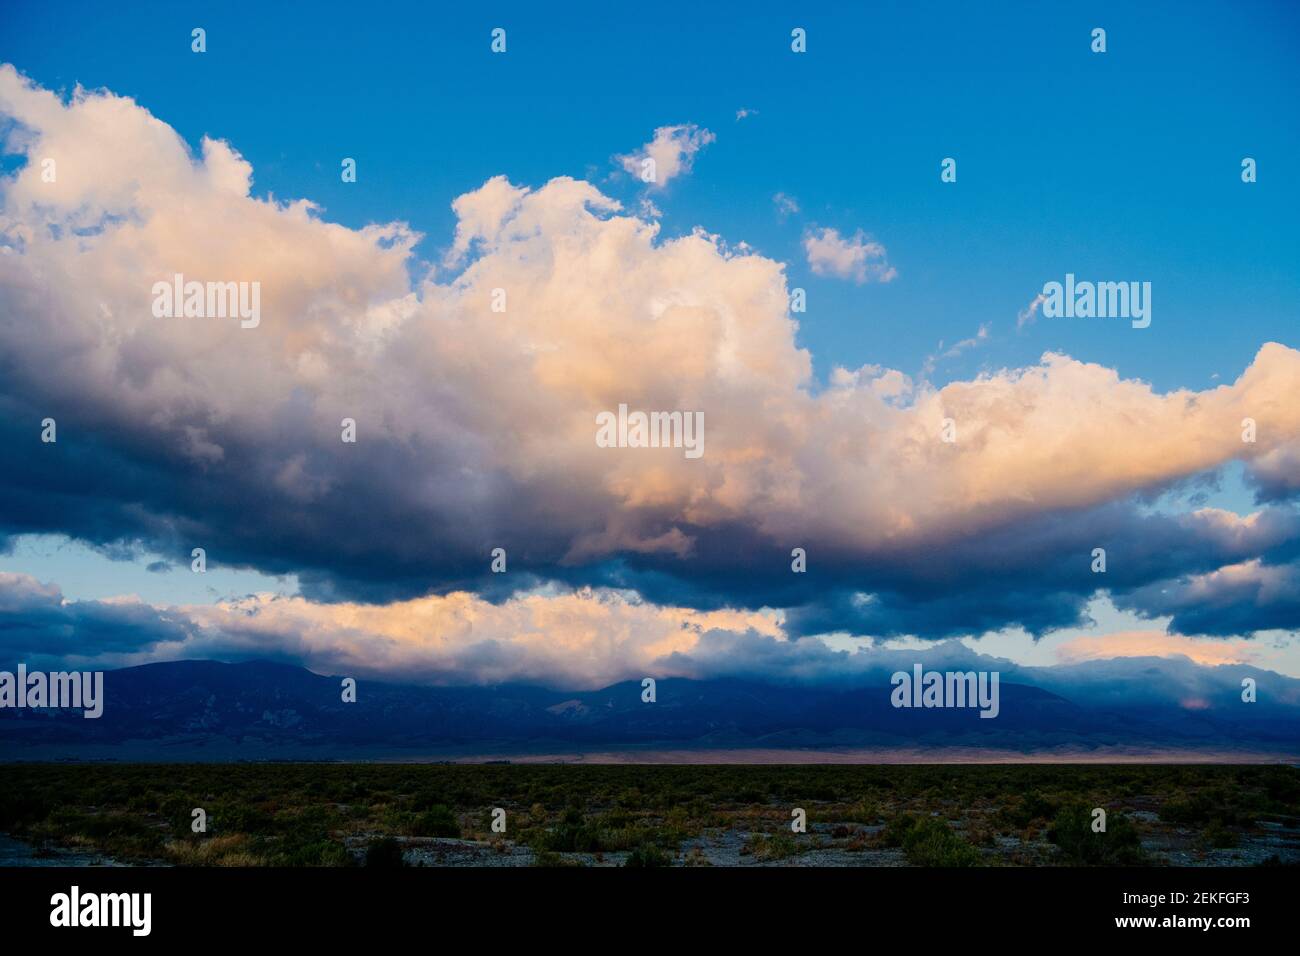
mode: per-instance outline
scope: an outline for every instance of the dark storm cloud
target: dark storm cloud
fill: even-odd
[[[1107,590],[1119,606],[1152,616],[1175,614],[1181,632],[1226,634],[1297,625],[1295,600],[1261,598],[1248,584],[1222,585],[1211,592],[1190,590],[1177,582],[1241,561],[1293,561],[1300,549],[1300,516],[1288,505],[1268,506],[1249,524],[1216,512],[1176,515],[1146,512],[1135,499],[1082,510],[1035,515],[977,534],[925,541],[866,555],[815,540],[798,541],[808,554],[808,572],[793,574],[789,550],[738,522],[711,528],[686,525],[695,545],[687,556],[631,554],[576,564],[565,559],[571,540],[531,506],[538,495],[499,477],[477,486],[472,495],[493,502],[463,500],[458,507],[409,512],[411,483],[455,483],[454,461],[439,473],[416,475],[404,450],[381,443],[352,461],[311,446],[297,412],[283,414],[275,432],[276,457],[220,434],[224,458],[200,466],[144,443],[111,441],[112,433],[80,424],[78,408],[46,407],[61,423],[57,444],[39,443],[40,412],[10,400],[0,424],[0,525],[6,533],[62,533],[104,548],[144,548],[186,565],[193,547],[205,547],[210,567],[241,566],[299,577],[305,595],[313,599],[387,601],[466,588],[496,602],[545,582],[629,588],[658,603],[710,609],[727,606],[788,608],[792,635],[837,631],[936,638],[1017,626],[1036,634],[1085,623],[1085,607],[1098,590]],[[284,461],[302,459],[306,471],[330,473],[330,484],[306,502],[280,490],[274,476]],[[490,551],[499,546],[508,549],[509,574],[489,573]],[[1092,549],[1106,548],[1107,573],[1092,573]]]
[[[690,575],[673,573],[674,563],[635,557],[603,575],[601,583],[631,587],[659,602],[713,607],[728,602],[750,607],[788,607],[787,628],[794,636],[838,631],[886,636],[905,635],[939,638],[1018,626],[1036,635],[1086,623],[1086,605],[1102,589],[1123,606],[1153,617],[1174,612],[1149,596],[1191,575],[1205,575],[1223,566],[1259,558],[1270,561],[1288,560],[1300,553],[1300,516],[1290,507],[1267,507],[1248,523],[1218,511],[1173,515],[1148,512],[1135,500],[1090,509],[1035,516],[980,535],[933,542],[864,561],[859,556],[809,547],[807,573],[792,574],[789,556],[741,533],[700,548]],[[1222,596],[1236,618],[1236,631],[1214,630],[1206,633],[1248,633],[1261,629],[1298,626],[1300,616],[1284,600],[1265,607],[1243,589]],[[1106,572],[1092,572],[1094,548],[1106,549]]]
[[[1170,628],[1180,633],[1226,636],[1267,629],[1295,629],[1300,618],[1300,563],[1278,564],[1251,562],[1195,577],[1146,585],[1117,598],[1116,606],[1151,616],[1171,616]]]
[[[0,661],[25,661],[32,664],[103,655],[123,655],[148,651],[164,643],[182,642],[194,634],[193,625],[182,615],[160,610],[139,602],[64,601],[57,587],[40,584],[29,577],[0,573]]]

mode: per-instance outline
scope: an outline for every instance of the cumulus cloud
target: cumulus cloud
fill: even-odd
[[[1255,656],[1247,641],[1220,644],[1153,632],[1127,632],[1086,637],[1061,646],[1056,666],[1029,666],[980,653],[955,640],[922,647],[863,643],[840,649],[819,640],[790,640],[778,612],[702,612],[687,608],[651,605],[631,594],[607,589],[545,590],[520,595],[496,604],[462,592],[377,606],[347,602],[323,604],[296,597],[257,595],[216,604],[157,608],[130,597],[103,601],[68,601],[55,587],[22,575],[0,574],[0,652],[35,669],[76,668],[110,669],[159,661],[193,659],[291,661],[316,672],[409,683],[448,685],[532,684],[573,691],[591,690],[647,675],[699,679],[740,678],[788,688],[818,686],[887,688],[891,673],[922,663],[928,669],[997,670],[1003,683],[1042,687],[1081,705],[1218,710],[1239,718],[1240,677],[1253,675],[1268,687],[1268,720],[1300,705],[1300,681],[1249,665]]]
[[[1120,605],[1140,610],[1149,615],[1169,615],[1172,619],[1172,625],[1182,631],[1199,634],[1229,635],[1272,628],[1295,628],[1300,622],[1300,561],[1285,563],[1267,563],[1257,557],[1247,561],[1227,565],[1202,573],[1189,574],[1177,580],[1146,585],[1121,598]]]
[[[835,228],[823,228],[819,230],[811,230],[805,234],[803,244],[809,265],[815,274],[850,279],[859,284],[871,282],[888,282],[897,277],[897,271],[887,262],[885,246],[870,239],[860,229],[851,237],[843,237]]]
[[[524,681],[571,688],[595,688],[650,672],[663,674],[663,660],[677,656],[688,660],[713,633],[754,634],[784,641],[779,612],[704,611],[646,603],[633,594],[606,589],[538,590],[495,604],[465,591],[379,605],[348,602],[320,603],[301,598],[261,594],[214,604],[158,608],[131,597],[102,601],[66,601],[58,587],[25,575],[0,572],[0,653],[35,664],[71,662],[77,666],[113,667],[174,659],[268,657],[292,659],[315,671],[418,681],[487,684]]]
[[[633,153],[615,157],[619,164],[629,173],[639,178],[643,177],[646,160],[653,161],[654,179],[648,184],[653,188],[663,188],[673,178],[691,172],[696,152],[716,139],[715,133],[692,124],[658,127],[651,141]]]
[[[96,544],[135,543],[187,560],[191,547],[206,547],[211,562],[298,576],[308,600],[388,601],[468,591],[495,603],[547,583],[638,591],[649,602],[700,609],[786,607],[789,635],[857,628],[858,633],[941,636],[1019,624],[1034,632],[1076,623],[1101,584],[1156,613],[1159,586],[1253,560],[1275,565],[1298,540],[1286,466],[1300,446],[1300,352],[1267,342],[1236,381],[1209,390],[1160,392],[1111,369],[1058,354],[935,389],[887,368],[839,369],[819,388],[789,312],[785,265],[700,230],[670,238],[588,182],[562,177],[533,188],[496,177],[451,202],[458,221],[439,272],[409,277],[416,234],[401,222],[351,229],[326,221],[311,202],[258,199],[250,193],[253,172],[231,145],[206,139],[196,155],[173,130],[125,97],[79,91],[66,101],[0,67],[0,113],[12,120],[5,150],[28,161],[0,184],[0,535],[57,532]],[[1256,517],[1145,514],[1137,497],[1240,459],[1270,498]],[[256,330],[215,319],[155,319],[150,310],[151,284],[179,272],[195,280],[261,282],[262,320]],[[708,453],[695,461],[674,449],[598,448],[595,415],[619,407],[704,412]],[[813,244],[828,273],[881,281],[894,273],[874,243],[823,229]],[[1105,582],[1087,572],[1088,553],[1103,544],[1113,556]],[[1246,630],[1259,599],[1229,589]],[[58,154],[59,182],[41,182],[39,157]],[[492,548],[508,549],[510,573],[487,572]],[[811,573],[790,573],[791,548],[808,549]],[[40,445],[38,422],[56,417],[60,441]],[[1258,442],[1244,445],[1238,426],[1247,415],[1258,421]],[[341,419],[357,421],[358,443],[340,442]],[[494,289],[508,293],[507,313],[492,311]],[[940,440],[945,418],[956,422],[957,442]]]

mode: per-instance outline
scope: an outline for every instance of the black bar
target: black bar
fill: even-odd
[[[605,941],[647,939],[678,928],[734,942],[748,937],[761,944],[772,932],[790,931],[810,942],[838,926],[851,928],[861,941],[909,927],[927,942],[947,938],[974,943],[1021,930],[1053,932],[1051,939],[1118,938],[1186,941],[1195,935],[1221,945],[1293,931],[1296,868],[1027,869],[809,868],[712,868],[600,872],[596,869],[346,869],[84,868],[0,868],[0,910],[6,941],[30,937],[134,940],[131,927],[52,927],[54,894],[124,893],[150,893],[150,939],[186,943],[273,941],[336,943],[343,939],[378,940],[436,931],[440,946],[452,945],[449,931],[492,940],[592,941],[591,931],[613,934]],[[1162,925],[1166,919],[1245,919],[1249,925]],[[1117,926],[1123,918],[1154,918],[1155,926]]]

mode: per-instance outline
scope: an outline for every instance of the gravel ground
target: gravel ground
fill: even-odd
[[[762,834],[745,830],[712,829],[683,842],[673,857],[674,865],[838,867],[891,867],[908,865],[903,849],[870,847],[871,838],[883,827],[857,824],[816,823],[807,834],[793,835],[796,852],[778,859],[758,859],[746,849],[752,839]],[[1275,855],[1284,863],[1300,864],[1300,828],[1262,822],[1256,829],[1239,835],[1239,846],[1219,849],[1201,847],[1198,831],[1178,828],[1157,828],[1155,815],[1138,810],[1131,815],[1143,826],[1143,846],[1155,863],[1181,867],[1259,865]],[[531,848],[505,840],[490,842],[440,838],[398,838],[406,864],[413,866],[467,867],[478,866],[532,866],[536,857]],[[1044,839],[1026,840],[1013,836],[996,835],[991,845],[980,848],[987,864],[1020,865],[1052,862],[1056,849]],[[625,852],[563,853],[555,855],[567,864],[586,866],[621,866],[629,855]],[[348,837],[349,850],[362,863],[371,835]],[[956,830],[961,830],[960,821],[952,821]]]
[[[103,854],[58,847],[47,847],[39,848],[0,833],[0,867],[66,867],[73,866],[118,867],[132,865],[118,862]]]

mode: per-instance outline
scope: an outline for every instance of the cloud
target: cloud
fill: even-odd
[[[673,178],[691,172],[696,152],[716,139],[715,133],[692,124],[658,127],[652,140],[635,153],[615,157],[619,164],[630,174],[641,180],[644,176],[646,159],[653,161],[654,177],[650,188],[663,188]]]
[[[1127,631],[1101,635],[1078,637],[1060,645],[1055,653],[1062,662],[1073,663],[1089,660],[1107,660],[1124,657],[1150,658],[1155,657],[1182,656],[1204,666],[1251,663],[1257,659],[1258,651],[1246,640],[1228,642],[1199,639],[1158,631]]]
[[[130,599],[94,602],[67,602],[56,585],[40,583],[28,575],[0,572],[0,659],[9,661],[24,660],[33,666],[87,658],[129,659],[131,655],[154,648],[164,641],[180,646],[195,633],[185,617]]]
[[[800,206],[796,200],[782,192],[779,192],[773,195],[772,199],[777,211],[778,217],[783,220],[790,216],[800,212]]]
[[[1148,584],[1121,598],[1119,606],[1137,609],[1150,616],[1171,616],[1173,627],[1181,631],[1198,634],[1229,635],[1272,628],[1295,628],[1300,620],[1300,561],[1285,563],[1267,563],[1258,557],[1247,561],[1222,566],[1206,572],[1189,574],[1177,580]]]
[[[988,341],[991,325],[983,322],[979,327],[975,335],[969,338],[960,341],[943,353],[942,358],[955,358],[965,351],[983,344]]]
[[[1149,632],[1116,633],[1081,639],[1061,647],[1061,664],[1031,667],[979,652],[953,640],[920,647],[861,643],[848,650],[815,640],[795,641],[784,630],[779,612],[706,612],[647,604],[631,594],[606,589],[542,590],[495,603],[462,592],[383,605],[328,603],[262,594],[218,604],[157,608],[130,597],[104,601],[67,601],[56,588],[22,575],[0,575],[0,654],[36,669],[108,669],[161,661],[194,659],[287,661],[320,673],[417,684],[494,686],[509,682],[588,691],[640,677],[754,680],[780,687],[879,687],[883,702],[891,673],[922,663],[927,669],[998,671],[1004,686],[1014,683],[1044,688],[1078,705],[1130,710],[1216,711],[1239,721],[1255,717],[1239,707],[1240,678],[1252,675],[1267,689],[1265,723],[1300,708],[1300,681],[1251,666],[1252,650],[1244,641],[1226,645]]]
[[[483,186],[471,193],[464,194],[452,202],[452,209],[457,218],[455,237],[445,261],[450,267],[463,263],[473,246],[479,243],[491,243],[499,240],[506,222],[529,190],[511,185],[505,176],[496,176],[487,181]]]
[[[860,229],[850,238],[845,238],[834,228],[824,228],[819,230],[811,230],[805,234],[803,243],[808,263],[815,274],[850,279],[859,284],[870,282],[890,282],[897,276],[896,270],[887,263],[885,246],[867,238]]]
[[[1281,443],[1252,458],[1248,475],[1249,481],[1256,490],[1257,496],[1261,501],[1282,501],[1296,498],[1300,493],[1300,443]]]
[[[989,323],[983,323],[979,327],[975,335],[966,339],[959,341],[947,350],[943,350],[943,341],[939,345],[940,352],[927,356],[922,369],[922,377],[928,377],[942,360],[956,358],[966,351],[984,344],[988,341],[991,327]]]
[[[11,119],[6,150],[21,159],[0,185],[0,533],[60,533],[96,545],[138,545],[174,561],[203,546],[211,565],[296,575],[308,600],[389,602],[466,591],[496,604],[543,585],[635,591],[650,603],[701,610],[785,608],[790,636],[836,631],[940,637],[1020,625],[1035,633],[1078,623],[1091,595],[1104,586],[1145,613],[1164,613],[1159,588],[1245,562],[1285,565],[1300,540],[1288,466],[1300,445],[1300,352],[1267,342],[1237,379],[1211,389],[1162,392],[1103,366],[1057,354],[937,388],[881,366],[834,370],[821,388],[789,310],[785,265],[701,230],[673,237],[586,182],[562,176],[534,188],[496,177],[451,202],[458,221],[438,270],[411,275],[416,234],[401,222],[352,229],[326,221],[310,202],[254,198],[251,170],[233,147],[209,138],[196,155],[176,133],[127,98],[78,90],[67,102],[0,67],[0,112]],[[152,283],[180,272],[196,280],[260,282],[263,320],[255,330],[217,319],[155,319],[149,306]],[[594,416],[625,403],[632,408],[704,412],[708,453],[693,461],[674,449],[598,448]],[[1142,498],[1240,459],[1266,504],[1255,516],[1148,514]],[[1290,604],[1233,589],[1187,589],[1177,615],[1210,606],[1245,631],[1287,620]],[[830,262],[878,279],[891,270],[864,239],[822,230]],[[1104,545],[1112,557],[1105,579],[1088,572],[1089,553]],[[39,156],[59,153],[58,184],[41,182]],[[791,548],[808,550],[809,574],[790,572]],[[489,573],[490,552],[507,549],[510,573]],[[39,442],[42,418],[58,420],[58,443]],[[1256,418],[1258,442],[1241,442],[1240,421]],[[357,444],[340,441],[342,419],[357,421]],[[941,440],[943,419],[956,422],[957,441]],[[493,311],[495,289],[505,290],[505,313]]]
[[[757,110],[746,108],[741,108],[736,111],[735,117],[737,121],[753,116],[759,115],[759,111]]]
[[[1017,328],[1018,330],[1028,324],[1032,324],[1035,320],[1040,307],[1047,297],[1041,293],[1038,293],[1027,306],[1018,313],[1017,320]]]
[[[702,611],[648,604],[631,594],[605,589],[547,590],[518,595],[496,604],[464,592],[375,605],[348,602],[320,603],[301,598],[261,594],[215,604],[157,608],[132,597],[103,601],[66,601],[58,588],[25,575],[0,572],[0,655],[42,664],[109,667],[188,658],[237,659],[248,657],[284,658],[324,673],[347,673],[388,679],[483,684],[524,681],[574,688],[596,688],[657,669],[662,658],[693,653],[707,634],[724,631],[782,638],[777,612]]]

